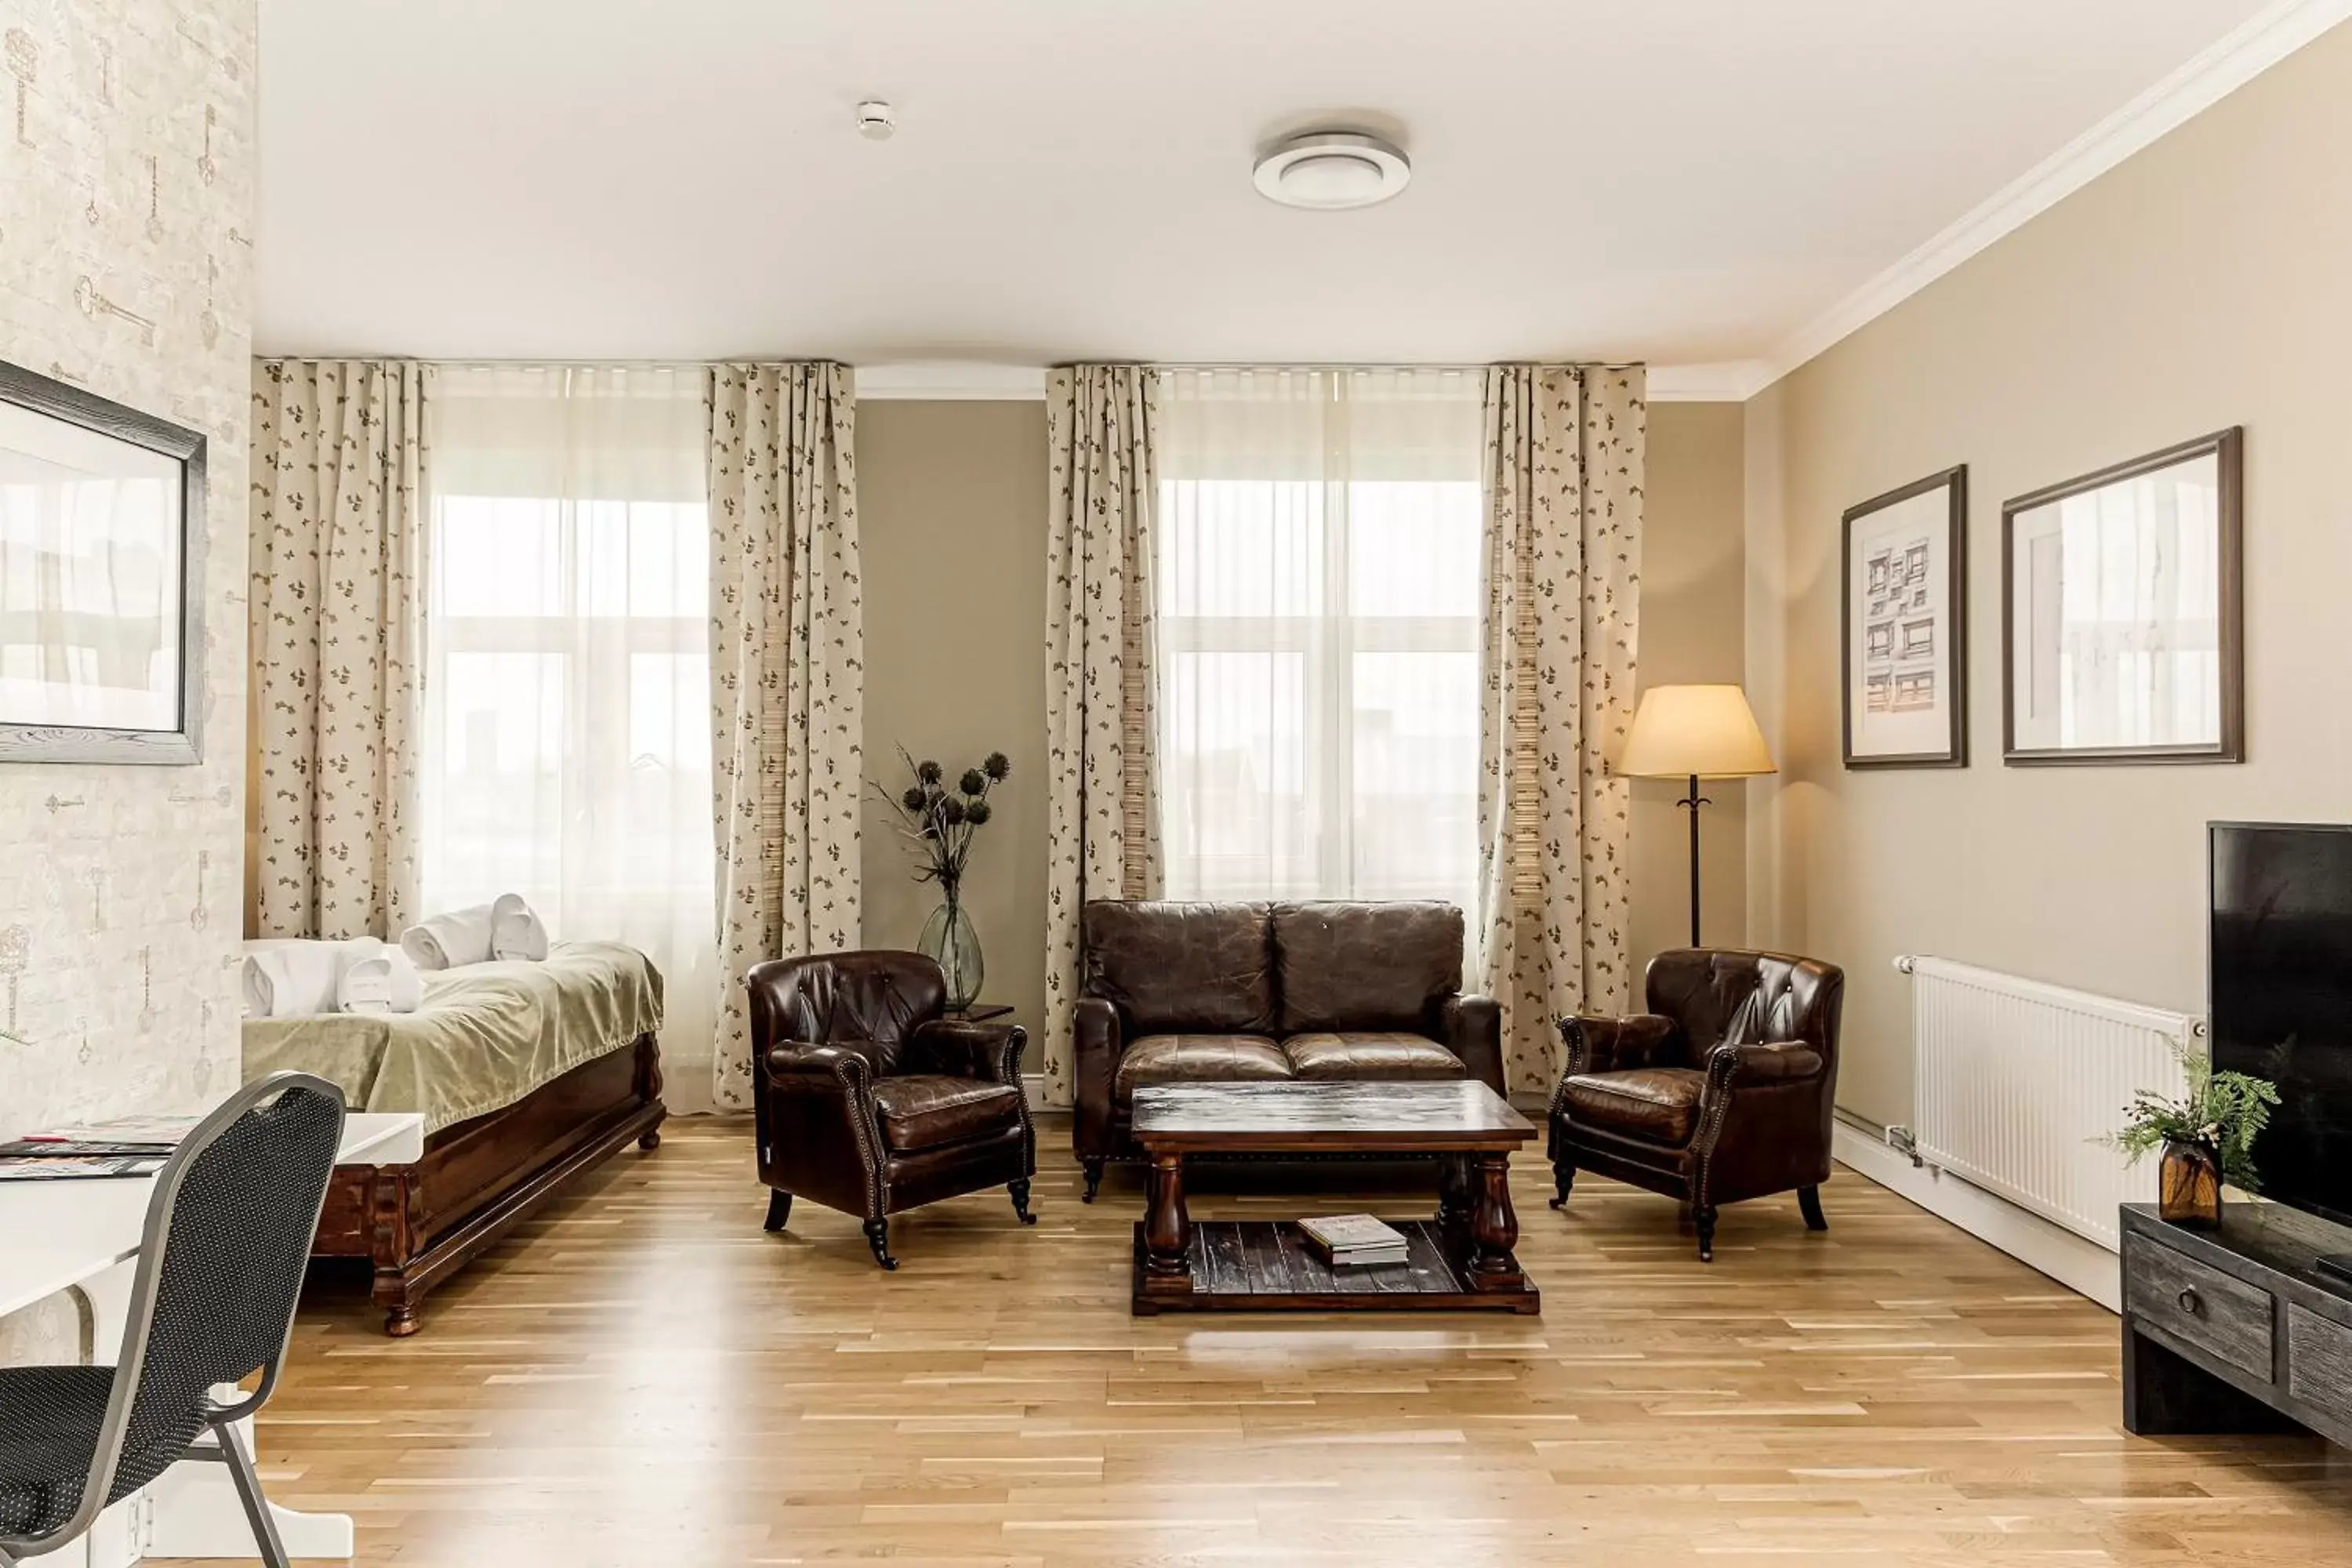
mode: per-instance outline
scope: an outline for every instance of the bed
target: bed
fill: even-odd
[[[341,1087],[353,1110],[417,1110],[426,1118],[424,1157],[409,1164],[338,1166],[326,1196],[312,1256],[368,1258],[373,1267],[373,1301],[384,1310],[387,1334],[415,1333],[425,1295],[582,1173],[631,1142],[655,1149],[665,1115],[656,1036],[662,1018],[662,976],[640,951],[614,942],[557,942],[544,962],[496,962],[426,973],[422,1006],[411,1015],[341,1015],[245,1021],[242,1063],[247,1079],[288,1068],[317,1073]]]

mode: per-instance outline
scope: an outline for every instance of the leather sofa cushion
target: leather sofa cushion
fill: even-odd
[[[1276,905],[1272,911],[1273,939],[1281,992],[1280,1030],[1285,1036],[1331,1031],[1416,1032],[1424,1028],[1432,1003],[1460,989],[1463,976],[1464,921],[1459,909],[1440,902],[1311,902]]]
[[[1267,1034],[1273,1027],[1275,1013],[1268,911],[1265,904],[1095,900],[1084,909],[1084,994],[1107,999],[1118,1007],[1129,1036],[1178,1033]]]
[[[1447,1079],[1466,1077],[1465,1064],[1444,1046],[1422,1035],[1398,1032],[1319,1032],[1290,1036],[1280,1045],[1297,1079],[1382,1080]]]
[[[950,1076],[917,1074],[876,1079],[872,1091],[886,1143],[900,1152],[932,1148],[1019,1124],[1021,1090],[1006,1084]]]
[[[1561,1101],[1573,1126],[1679,1147],[1689,1142],[1693,1133],[1706,1074],[1695,1068],[1649,1068],[1608,1073],[1574,1076],[1565,1079]]]
[[[1118,1104],[1128,1104],[1137,1085],[1155,1083],[1213,1081],[1280,1081],[1294,1077],[1289,1060],[1269,1037],[1242,1034],[1164,1034],[1143,1037],[1129,1045],[1121,1056],[1114,1078],[1114,1098]]]

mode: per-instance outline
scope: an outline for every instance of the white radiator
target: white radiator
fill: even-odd
[[[1936,958],[1898,957],[1896,967],[1913,977],[1916,1151],[1919,1158],[2115,1250],[2120,1203],[2154,1201],[2158,1188],[2154,1159],[2127,1169],[2121,1154],[2100,1141],[2117,1128],[2135,1092],[2144,1088],[2177,1094],[2184,1086],[2174,1049],[2206,1037],[2204,1020]]]

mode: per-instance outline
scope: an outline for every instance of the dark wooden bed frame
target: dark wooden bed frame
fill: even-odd
[[[373,1302],[385,1310],[385,1333],[398,1338],[416,1332],[420,1302],[427,1292],[582,1174],[633,1141],[648,1152],[659,1145],[659,1127],[666,1116],[656,1041],[649,1033],[626,1047],[581,1064],[507,1108],[441,1129],[425,1139],[423,1157],[413,1164],[338,1165],[329,1186],[312,1249],[313,1258],[365,1258],[373,1263]]]

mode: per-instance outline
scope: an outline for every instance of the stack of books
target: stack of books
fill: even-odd
[[[1362,1267],[1404,1263],[1408,1257],[1407,1240],[1402,1234],[1369,1214],[1303,1218],[1297,1223],[1308,1243],[1335,1268]]]
[[[152,1175],[158,1171],[198,1121],[192,1117],[127,1117],[36,1132],[0,1145],[0,1181]]]

